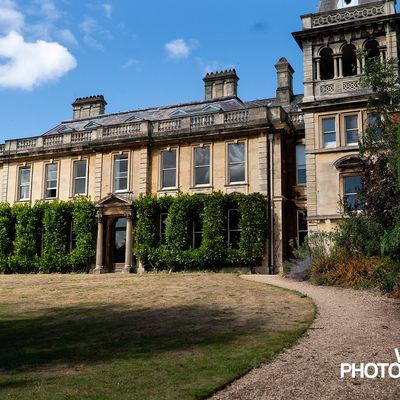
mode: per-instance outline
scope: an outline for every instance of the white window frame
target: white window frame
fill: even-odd
[[[170,147],[172,148],[168,148],[160,150],[159,163],[160,161],[160,172],[159,176],[160,182],[160,190],[176,190],[178,187],[178,182],[179,160],[179,151],[177,147]],[[167,152],[171,152],[174,151],[175,153],[175,168],[163,168],[163,154]],[[175,170],[175,186],[164,186],[164,171],[173,171],[171,170]]]
[[[81,158],[83,159],[76,159],[72,160],[72,182],[71,189],[72,189],[71,193],[71,197],[82,196],[87,196],[88,192],[88,177],[89,163],[89,159],[85,158]],[[76,186],[75,184],[77,179],[83,179],[83,177],[77,178],[75,175],[75,164],[79,162],[84,162],[86,163],[85,176],[85,189],[84,193],[76,193],[76,189],[75,191]]]
[[[338,147],[339,142],[338,141],[338,125],[339,127],[337,115],[324,115],[320,117],[321,147],[325,149],[332,149]],[[324,120],[327,120],[330,119],[334,120],[335,126],[335,131],[330,131],[324,132]],[[326,145],[325,140],[325,134],[333,134],[331,133],[335,133],[335,143],[330,145]]]
[[[347,146],[358,146],[358,139],[357,142],[351,142],[349,143],[347,139],[347,134],[348,130],[346,128],[346,118],[351,117],[355,117],[357,121],[357,128],[355,129],[351,129],[348,131],[357,131],[357,136],[359,140],[360,130],[360,116],[358,112],[354,112],[356,113],[347,113],[343,114],[343,141],[346,147]]]
[[[23,202],[32,200],[31,199],[32,187],[32,165],[22,165],[18,167],[18,176],[17,195],[17,201]],[[25,169],[29,169],[30,173],[29,174],[29,181],[28,185],[23,185],[29,187],[28,193],[28,197],[26,198],[21,198],[21,171]]]
[[[212,158],[213,154],[212,149],[212,145],[208,143],[207,144],[203,144],[194,146],[192,148],[192,165],[193,169],[192,176],[193,187],[199,188],[204,187],[208,187],[212,186],[212,166],[213,162]],[[209,150],[209,164],[207,165],[201,165],[197,166],[196,163],[196,149],[198,149],[199,148],[203,148],[201,149],[208,148]],[[205,184],[197,184],[196,179],[196,172],[197,168],[204,167],[202,168],[207,167],[208,165],[209,171],[209,183]]]
[[[120,152],[118,153],[114,153],[112,156],[112,177],[111,175],[113,193],[125,193],[129,192],[130,184],[130,156],[129,152]],[[127,169],[126,176],[127,182],[126,189],[122,189],[116,190],[116,166],[117,159],[122,157],[126,157],[127,161]],[[124,177],[120,177],[117,179],[124,179]]]
[[[226,142],[226,184],[230,186],[244,185],[247,184],[248,178],[248,169],[247,162],[248,158],[247,154],[248,150],[248,141],[246,140],[234,140],[236,141],[232,141]],[[244,166],[244,181],[233,181],[232,183],[230,176],[230,166],[232,165],[229,160],[229,146],[232,145],[236,145],[239,144],[244,144],[244,158],[243,162],[233,164],[243,164]]]
[[[51,162],[46,162],[44,165],[44,199],[47,200],[53,200],[58,198],[59,196],[59,181],[60,167],[59,162],[55,161]],[[54,165],[57,167],[56,180],[56,186],[54,187],[48,187],[47,184],[49,182],[48,177],[48,167],[52,165]],[[53,190],[55,189],[56,191],[56,196],[52,197],[48,197],[47,195],[47,191],[49,190]]]
[[[362,176],[360,172],[353,172],[351,173],[344,173],[340,175],[341,183],[341,188],[342,194],[341,198],[342,198],[344,203],[348,202],[347,201],[347,197],[353,195],[359,196],[358,195],[360,194],[356,192],[354,193],[346,193],[345,188],[345,179],[347,178],[358,177],[362,178]],[[362,212],[363,210],[362,208],[358,210],[354,210],[357,212]]]

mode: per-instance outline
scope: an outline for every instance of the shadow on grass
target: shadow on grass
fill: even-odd
[[[190,349],[191,346],[218,343],[225,344],[246,332],[255,331],[267,322],[254,318],[238,323],[237,316],[233,310],[187,305],[189,306],[136,310],[124,310],[120,307],[73,307],[47,310],[45,315],[21,318],[3,315],[0,321],[0,371],[12,373],[24,370],[34,371],[64,365],[68,366],[92,364],[117,360],[152,357],[161,352],[166,352]]]

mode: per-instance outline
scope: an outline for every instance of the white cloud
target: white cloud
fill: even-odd
[[[38,7],[38,9],[39,13],[43,15],[46,19],[48,21],[54,22],[60,19],[61,16],[60,13],[53,2],[54,1],[48,0],[35,0],[35,2],[34,2]]]
[[[34,42],[26,42],[19,33],[12,31],[6,36],[0,38],[0,59],[3,58],[7,59],[6,63],[0,64],[0,87],[7,88],[16,88],[30,90],[46,82],[59,79],[68,72],[75,68],[77,64],[75,59],[66,48],[55,42],[48,42],[41,40]]]
[[[86,44],[90,46],[98,49],[103,51],[104,47],[103,44],[98,39],[104,40],[108,40],[112,39],[112,35],[108,30],[104,29],[98,24],[97,20],[92,17],[86,16],[82,22],[79,26],[80,29],[83,34],[83,39]]]
[[[0,32],[7,33],[11,30],[19,31],[23,28],[25,19],[23,14],[17,10],[15,2],[11,0],[0,0]]]
[[[71,45],[78,45],[78,42],[76,38],[72,32],[68,29],[59,29],[61,30],[57,30],[55,34],[60,41]]]
[[[206,61],[199,57],[196,57],[195,60],[201,68],[202,69],[204,73],[214,72],[223,70],[232,69],[236,68],[237,67],[233,64],[220,63],[220,62],[215,60],[213,61]]]
[[[126,64],[123,64],[122,68],[126,69],[139,64],[139,61],[137,59],[131,58],[124,63]]]
[[[112,13],[113,9],[111,4],[107,3],[103,4],[103,9],[105,14],[107,18],[112,18]]]
[[[177,39],[169,42],[165,44],[165,49],[169,58],[174,59],[181,59],[188,58],[191,52],[192,48],[192,46],[188,44],[185,40],[181,39]]]

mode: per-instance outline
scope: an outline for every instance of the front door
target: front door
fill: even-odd
[[[117,268],[119,264],[125,264],[126,240],[126,232],[127,220],[124,216],[116,219],[114,227],[114,236],[113,263]]]

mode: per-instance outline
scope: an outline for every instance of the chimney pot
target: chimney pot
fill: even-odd
[[[205,100],[210,100],[228,97],[237,97],[237,89],[239,78],[236,73],[236,69],[227,70],[218,72],[208,72],[203,79],[205,86]]]
[[[108,104],[105,100],[103,95],[96,95],[98,96],[93,96],[81,98],[77,98],[72,105],[73,107],[73,120],[88,118],[103,115],[105,111],[105,106]]]
[[[287,58],[282,57],[275,66],[277,73],[277,79],[278,83],[276,95],[278,101],[282,103],[287,104],[291,102],[293,95],[293,76],[294,70],[290,64],[286,59]]]

